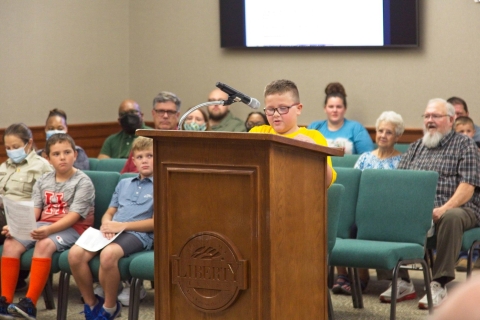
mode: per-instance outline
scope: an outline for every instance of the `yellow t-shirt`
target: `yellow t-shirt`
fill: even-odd
[[[299,130],[289,134],[279,134],[269,125],[263,125],[257,126],[252,128],[249,132],[252,133],[266,133],[280,135],[289,138],[295,138],[297,135],[302,134],[311,138],[315,141],[316,144],[324,146],[328,146],[327,142],[323,135],[319,131],[311,129],[308,129],[304,127],[300,127]],[[332,171],[332,180],[330,185],[334,183],[336,179],[337,174],[333,168],[330,155],[327,158],[327,164],[331,167]]]

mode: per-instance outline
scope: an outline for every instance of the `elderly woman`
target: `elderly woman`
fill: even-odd
[[[398,114],[392,111],[387,111],[382,113],[376,122],[376,143],[379,147],[373,151],[366,152],[361,155],[357,161],[354,167],[361,170],[368,169],[396,169],[401,157],[401,152],[393,148],[404,131],[404,125],[402,117]],[[338,294],[351,294],[351,287],[346,268],[342,267],[337,267],[337,279],[335,284],[332,289],[333,293]],[[359,274],[362,290],[365,290],[369,281],[369,274],[368,269],[359,269]],[[388,272],[378,271],[379,279],[388,279]],[[400,280],[407,282],[409,278]],[[410,284],[405,283],[406,286],[410,288]]]
[[[354,167],[362,170],[367,169],[396,169],[401,157],[401,152],[393,148],[404,131],[404,125],[402,117],[398,114],[392,111],[387,111],[382,113],[376,122],[376,143],[378,148],[373,151],[364,153],[358,159]]]

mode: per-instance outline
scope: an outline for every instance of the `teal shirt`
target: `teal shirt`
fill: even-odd
[[[233,115],[229,110],[228,112],[224,119],[218,124],[211,127],[212,132],[213,131],[234,132],[246,132],[246,128],[244,122],[241,120],[233,116]]]
[[[138,137],[134,134],[129,134],[122,130],[115,134],[110,135],[105,141],[101,149],[100,153],[108,156],[111,158],[128,158],[131,148],[133,141]],[[143,123],[141,129],[152,129],[144,124]]]

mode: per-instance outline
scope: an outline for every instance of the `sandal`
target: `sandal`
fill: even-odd
[[[332,288],[332,292],[335,294],[344,294],[351,295],[351,287],[350,282],[348,276],[344,275],[338,275],[337,278],[336,282]]]

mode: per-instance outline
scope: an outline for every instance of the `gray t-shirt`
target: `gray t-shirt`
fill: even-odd
[[[95,192],[93,184],[89,177],[80,170],[76,170],[70,179],[64,182],[56,182],[55,176],[55,172],[50,172],[45,174],[35,183],[32,198],[35,208],[41,208],[42,212],[39,221],[51,222],[53,223],[59,220],[70,212],[77,212],[81,217],[72,227],[80,234],[89,227],[93,225],[94,217],[94,206]]]

